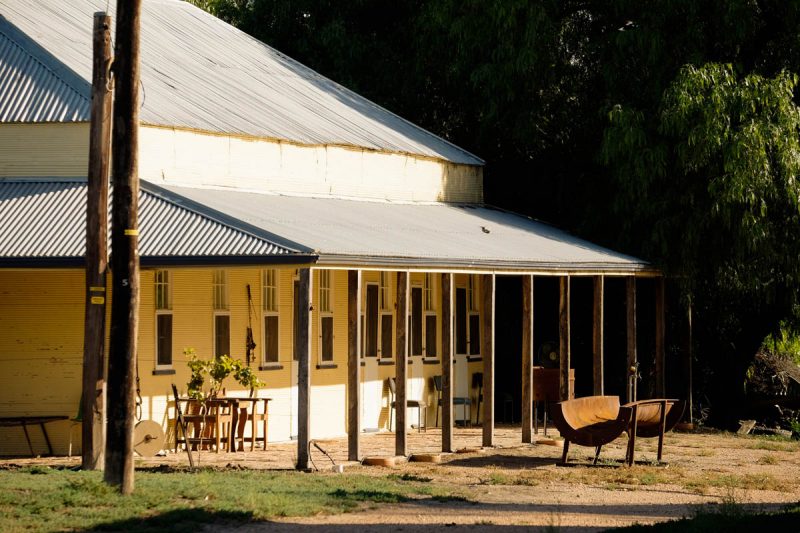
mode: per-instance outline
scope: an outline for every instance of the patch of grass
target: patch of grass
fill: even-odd
[[[773,455],[769,454],[764,454],[758,461],[759,464],[768,465],[774,465],[778,463],[778,462],[777,458]]]
[[[178,472],[162,473],[137,471],[135,493],[125,498],[102,482],[102,473],[50,469],[45,467],[0,471],[0,531],[53,531],[95,529],[151,531],[183,531],[193,533],[206,525],[239,524],[281,516],[302,516],[347,512],[369,505],[401,502],[413,498],[425,497],[442,501],[463,498],[449,489],[414,479],[403,480],[357,474],[306,474],[294,472],[222,471],[208,469],[195,472]]]
[[[738,435],[734,435],[735,439],[731,443],[736,447],[744,447],[750,449],[773,451],[783,451],[787,452],[796,451],[800,451],[800,442],[793,438],[781,435],[750,435],[744,436]]]
[[[535,477],[537,476],[527,475],[513,475],[496,472],[492,472],[487,478],[482,481],[483,484],[496,485],[537,486],[541,481]]]
[[[796,531],[798,521],[800,521],[800,503],[789,507],[784,511],[777,513],[757,513],[749,512],[740,506],[731,508],[724,505],[714,508],[705,508],[693,517],[646,526],[640,525],[614,529],[607,531],[641,532],[654,533],[715,533],[721,531],[733,533],[745,533],[753,531],[771,530],[776,531]]]
[[[788,482],[780,480],[769,474],[759,473],[755,474],[736,475],[732,474],[701,475],[688,478],[683,484],[684,487],[699,493],[704,494],[710,489],[770,490],[773,491],[789,491],[794,489]]]
[[[708,457],[713,456],[717,453],[714,449],[708,448],[699,448],[695,455],[703,457]]]

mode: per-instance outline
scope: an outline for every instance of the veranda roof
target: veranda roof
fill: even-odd
[[[216,189],[205,189],[149,184],[150,190],[174,202],[216,217],[223,217],[232,224],[245,224],[252,232],[264,231],[264,237],[288,246],[318,255],[318,263],[324,265],[377,265],[381,266],[528,270],[533,271],[595,271],[629,273],[655,270],[645,261],[610,250],[533,219],[486,205],[431,203],[401,203],[290,196]]]
[[[45,266],[77,266],[83,264],[85,252],[86,202],[87,185],[85,180],[67,179],[0,179],[0,267]],[[308,263],[316,258],[305,251],[281,245],[263,237],[217,219],[207,210],[198,211],[184,205],[179,205],[148,190],[148,184],[143,182],[140,188],[139,203],[140,255],[142,265],[257,263]]]

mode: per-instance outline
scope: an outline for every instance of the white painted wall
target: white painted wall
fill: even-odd
[[[306,195],[413,201],[481,202],[483,198],[482,167],[459,165],[411,155],[379,152],[349,147],[299,145],[275,140],[247,138],[156,127],[142,127],[140,134],[140,176],[150,181],[176,185],[228,187],[264,192]]]

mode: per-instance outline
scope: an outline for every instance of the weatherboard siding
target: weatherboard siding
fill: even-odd
[[[86,177],[88,165],[89,126],[86,122],[72,124],[0,124],[0,177]]]
[[[80,270],[39,271],[0,271],[0,416],[63,415],[74,417],[78,411],[82,375],[83,293],[84,276]],[[0,428],[0,455],[29,454],[22,428]],[[47,424],[47,429],[55,454],[67,454],[70,423],[65,421]],[[35,451],[46,454],[46,445],[38,426],[29,429]],[[79,439],[80,430],[76,428],[72,438]]]

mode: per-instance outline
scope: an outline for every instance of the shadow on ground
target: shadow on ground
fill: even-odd
[[[81,531],[132,531],[152,533],[159,532],[170,532],[185,533],[196,532],[200,530],[215,530],[241,527],[244,524],[255,524],[252,513],[237,511],[213,511],[200,508],[189,508],[176,510],[145,517],[141,517],[104,523]]]
[[[512,469],[528,469],[534,467],[539,467],[555,465],[559,463],[560,459],[549,457],[536,457],[516,455],[495,454],[489,455],[481,455],[455,459],[447,461],[446,465],[479,468],[494,466]]]

